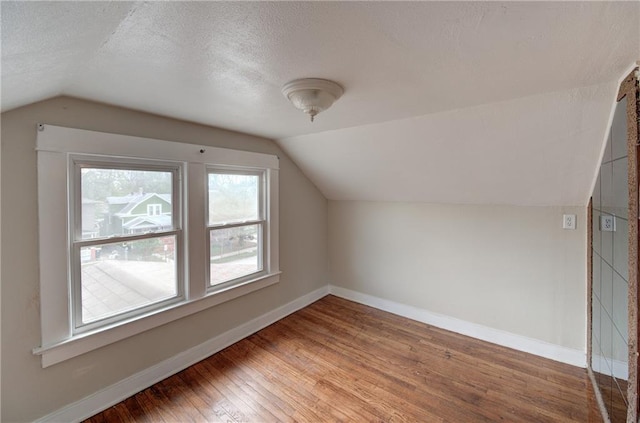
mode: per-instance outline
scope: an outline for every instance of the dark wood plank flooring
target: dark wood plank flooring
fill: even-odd
[[[599,389],[611,423],[625,423],[627,420],[627,406],[626,402],[627,388],[627,381],[617,379],[605,374],[594,372],[594,376]]]
[[[86,422],[252,422],[297,421],[317,422],[334,421],[495,422],[601,422],[590,381],[585,370],[463,336],[332,296],[328,296],[181,372],[90,418]]]

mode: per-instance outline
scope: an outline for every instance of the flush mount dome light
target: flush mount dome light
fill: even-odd
[[[329,80],[314,78],[306,78],[304,79],[298,79],[291,81],[283,86],[282,91],[283,95],[291,101],[295,107],[310,115],[312,123],[316,115],[330,107],[334,102],[342,96],[344,89],[338,84]]]

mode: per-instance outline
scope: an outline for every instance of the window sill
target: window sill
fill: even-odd
[[[261,289],[279,282],[281,272],[278,271],[228,288],[216,291],[202,298],[191,300],[187,300],[153,312],[147,315],[138,316],[134,319],[98,329],[94,331],[80,334],[54,344],[35,348],[33,354],[42,356],[42,367],[44,368],[129,337],[168,323]]]

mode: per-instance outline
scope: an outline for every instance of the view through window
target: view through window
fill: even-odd
[[[262,173],[235,173],[213,170],[208,173],[208,200],[209,244],[210,272],[209,285],[214,286],[261,272],[263,268],[263,250],[262,245],[264,220],[263,215],[263,204]]]
[[[173,180],[176,169],[155,170],[135,169],[125,164],[118,168],[99,167],[81,162],[77,162],[80,178],[80,225],[76,224],[76,245],[80,255],[79,289],[80,293],[75,302],[77,327],[126,313],[143,310],[150,306],[177,297],[179,292],[176,264],[176,238],[173,208]]]

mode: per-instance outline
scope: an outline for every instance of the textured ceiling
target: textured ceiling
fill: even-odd
[[[281,144],[330,198],[340,200],[418,201],[444,203],[543,205],[582,205],[588,197],[614,93],[617,89],[615,82],[586,88],[530,96],[523,98],[412,118],[280,140]]]
[[[640,2],[258,2],[2,2],[2,111],[58,95],[70,95],[277,139],[329,199],[561,205],[585,204],[600,151],[618,79],[640,56]],[[330,78],[345,86],[345,95],[312,123],[281,96],[280,87],[289,80],[302,77]]]

